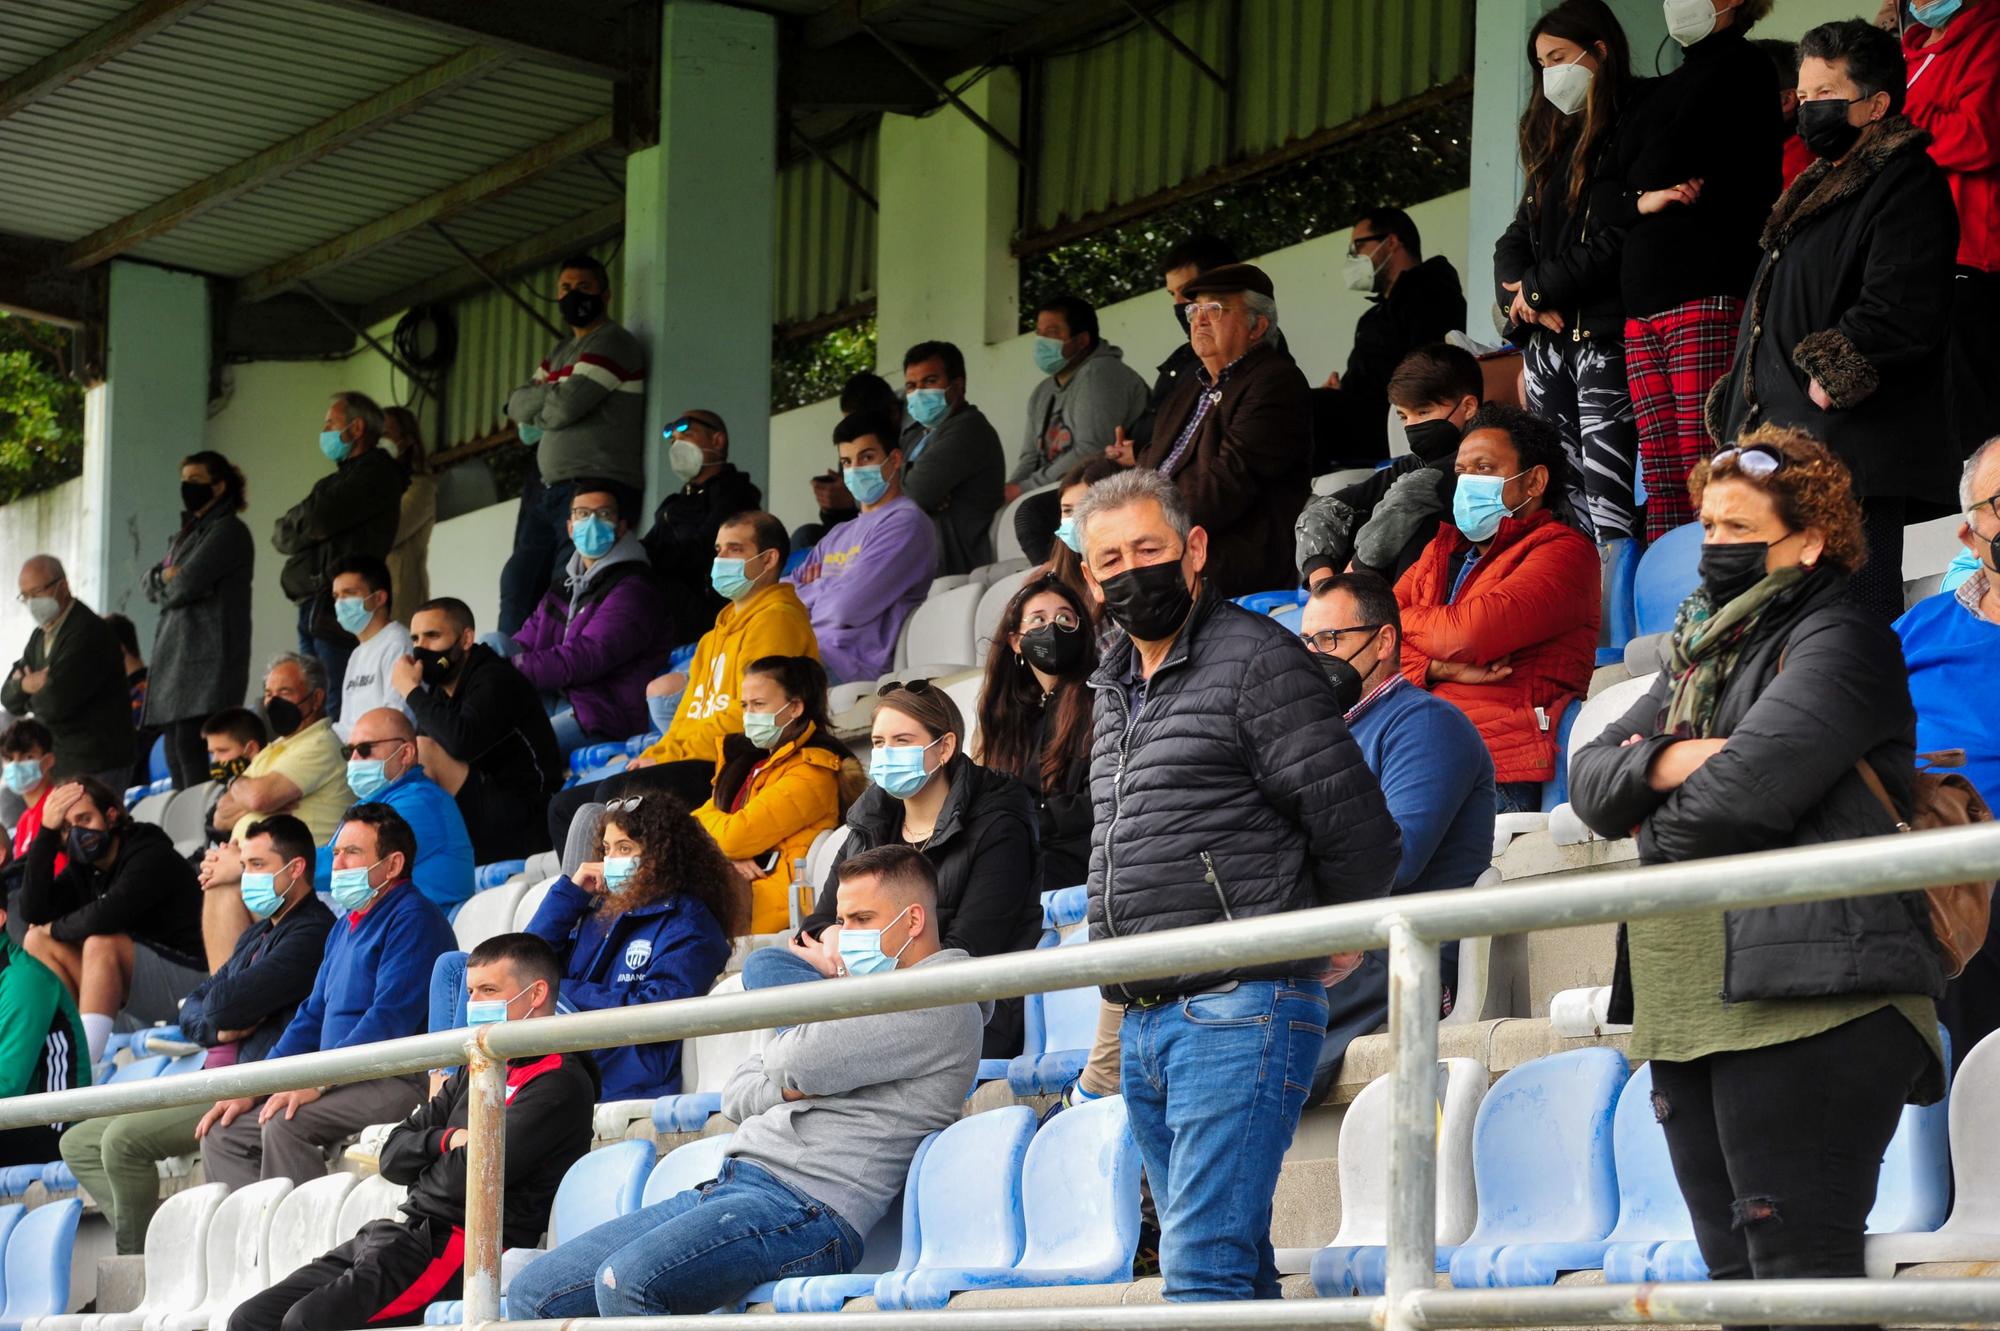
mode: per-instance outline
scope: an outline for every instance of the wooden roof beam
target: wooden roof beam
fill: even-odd
[[[624,203],[613,203],[599,207],[544,232],[478,256],[476,264],[450,270],[372,302],[361,314],[361,323],[369,325],[418,305],[443,302],[488,287],[493,278],[506,279],[584,249],[621,231],[624,226]]]
[[[204,7],[212,0],[145,0],[0,84],[0,121],[72,83],[128,51],[160,31]]]

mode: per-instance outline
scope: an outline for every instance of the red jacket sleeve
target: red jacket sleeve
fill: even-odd
[[[1405,674],[1410,673],[1414,652],[1419,673],[1424,659],[1435,659],[1483,665],[1557,636],[1591,620],[1599,611],[1601,569],[1595,552],[1587,540],[1544,540],[1502,578],[1475,581],[1454,604],[1403,604]],[[1410,677],[1421,683],[1420,673]]]

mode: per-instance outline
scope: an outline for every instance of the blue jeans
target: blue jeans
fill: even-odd
[[[1496,788],[1496,813],[1501,814],[1520,812],[1537,812],[1541,810],[1542,792],[1542,783],[1529,781],[1497,783]]]
[[[825,978],[815,967],[783,946],[767,946],[751,952],[745,959],[743,970],[743,988],[748,991],[818,980]]]
[[[837,1213],[752,1163],[729,1158],[715,1181],[606,1223],[562,1244],[521,1271],[510,1284],[507,1299],[510,1319],[705,1314],[736,1303],[759,1284],[793,1276],[844,1274],[859,1263],[863,1240]]]
[[[1325,990],[1315,979],[1241,981],[1231,990],[1192,995],[1151,1007],[1127,1006],[1121,1030],[1121,1091],[1160,1218],[1164,1296],[1172,1301],[1280,1298],[1280,1286],[1269,1236],[1278,1171],[1308,1096],[1329,1013]]]

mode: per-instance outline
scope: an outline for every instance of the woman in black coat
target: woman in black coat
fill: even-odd
[[[1039,940],[1041,915],[1037,799],[1022,781],[974,763],[963,754],[964,721],[950,695],[922,680],[884,687],[872,727],[871,785],[849,810],[843,858],[883,845],[904,843],[925,855],[938,879],[938,925],[943,948],[961,949],[975,957],[1033,949]],[[815,907],[787,948],[765,948],[747,959],[744,975],[747,989],[840,972],[838,906],[839,866],[834,867]],[[1021,1053],[1023,1026],[1020,999],[998,1001],[986,1028],[982,1057],[1010,1058]]]
[[[1950,508],[1960,459],[1947,430],[1945,352],[1959,226],[1948,183],[1926,150],[1931,136],[1900,115],[1905,89],[1903,56],[1894,35],[1852,19],[1812,29],[1800,43],[1800,131],[1820,159],[1800,174],[1774,207],[1762,237],[1764,253],[1742,320],[1733,364],[1708,401],[1708,429],[1719,443],[1763,422],[1797,427],[1826,442],[1850,469],[1863,509],[1869,559],[1856,580],[1861,601],[1888,621],[1903,613],[1902,536],[1912,500]]]
[[[1620,120],[1637,95],[1624,32],[1604,0],[1566,0],[1537,21],[1529,33],[1530,60],[1542,73],[1542,92],[1529,98],[1518,135],[1526,188],[1514,220],[1495,246],[1497,300],[1508,318],[1510,339],[1523,346],[1526,405],[1559,426],[1571,462],[1569,503],[1581,526],[1601,544],[1643,535],[1635,491],[1638,442],[1624,353],[1625,307],[1620,293],[1619,266],[1626,228],[1611,223],[1622,184],[1614,148]]]
[[[1634,921],[1621,933],[1610,1015],[1634,1023],[1630,1056],[1653,1059],[1654,1101],[1703,1254],[1715,1279],[1863,1276],[1863,1234],[1883,1156],[1906,1102],[1933,1103],[1945,1093],[1935,1007],[1944,976],[1923,893],[1905,893]],[[1892,833],[1911,809],[1915,723],[1899,642],[1890,627],[1846,599],[1848,577],[1867,554],[1846,468],[1820,443],[1797,431],[1767,425],[1695,469],[1690,484],[1703,521],[1702,584],[1682,606],[1670,639],[1671,660],[1646,698],[1575,756],[1571,802],[1589,827],[1612,838],[1636,831],[1642,863],[1666,863]],[[1898,807],[1894,819],[1861,774],[1864,763]]]

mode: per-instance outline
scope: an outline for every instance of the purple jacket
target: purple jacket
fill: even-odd
[[[673,646],[671,622],[640,541],[628,532],[591,569],[583,570],[580,556],[572,555],[565,579],[553,584],[515,639],[522,650],[511,661],[539,690],[565,694],[585,732],[618,738],[643,733],[650,727],[644,694],[648,683],[665,670]]]

